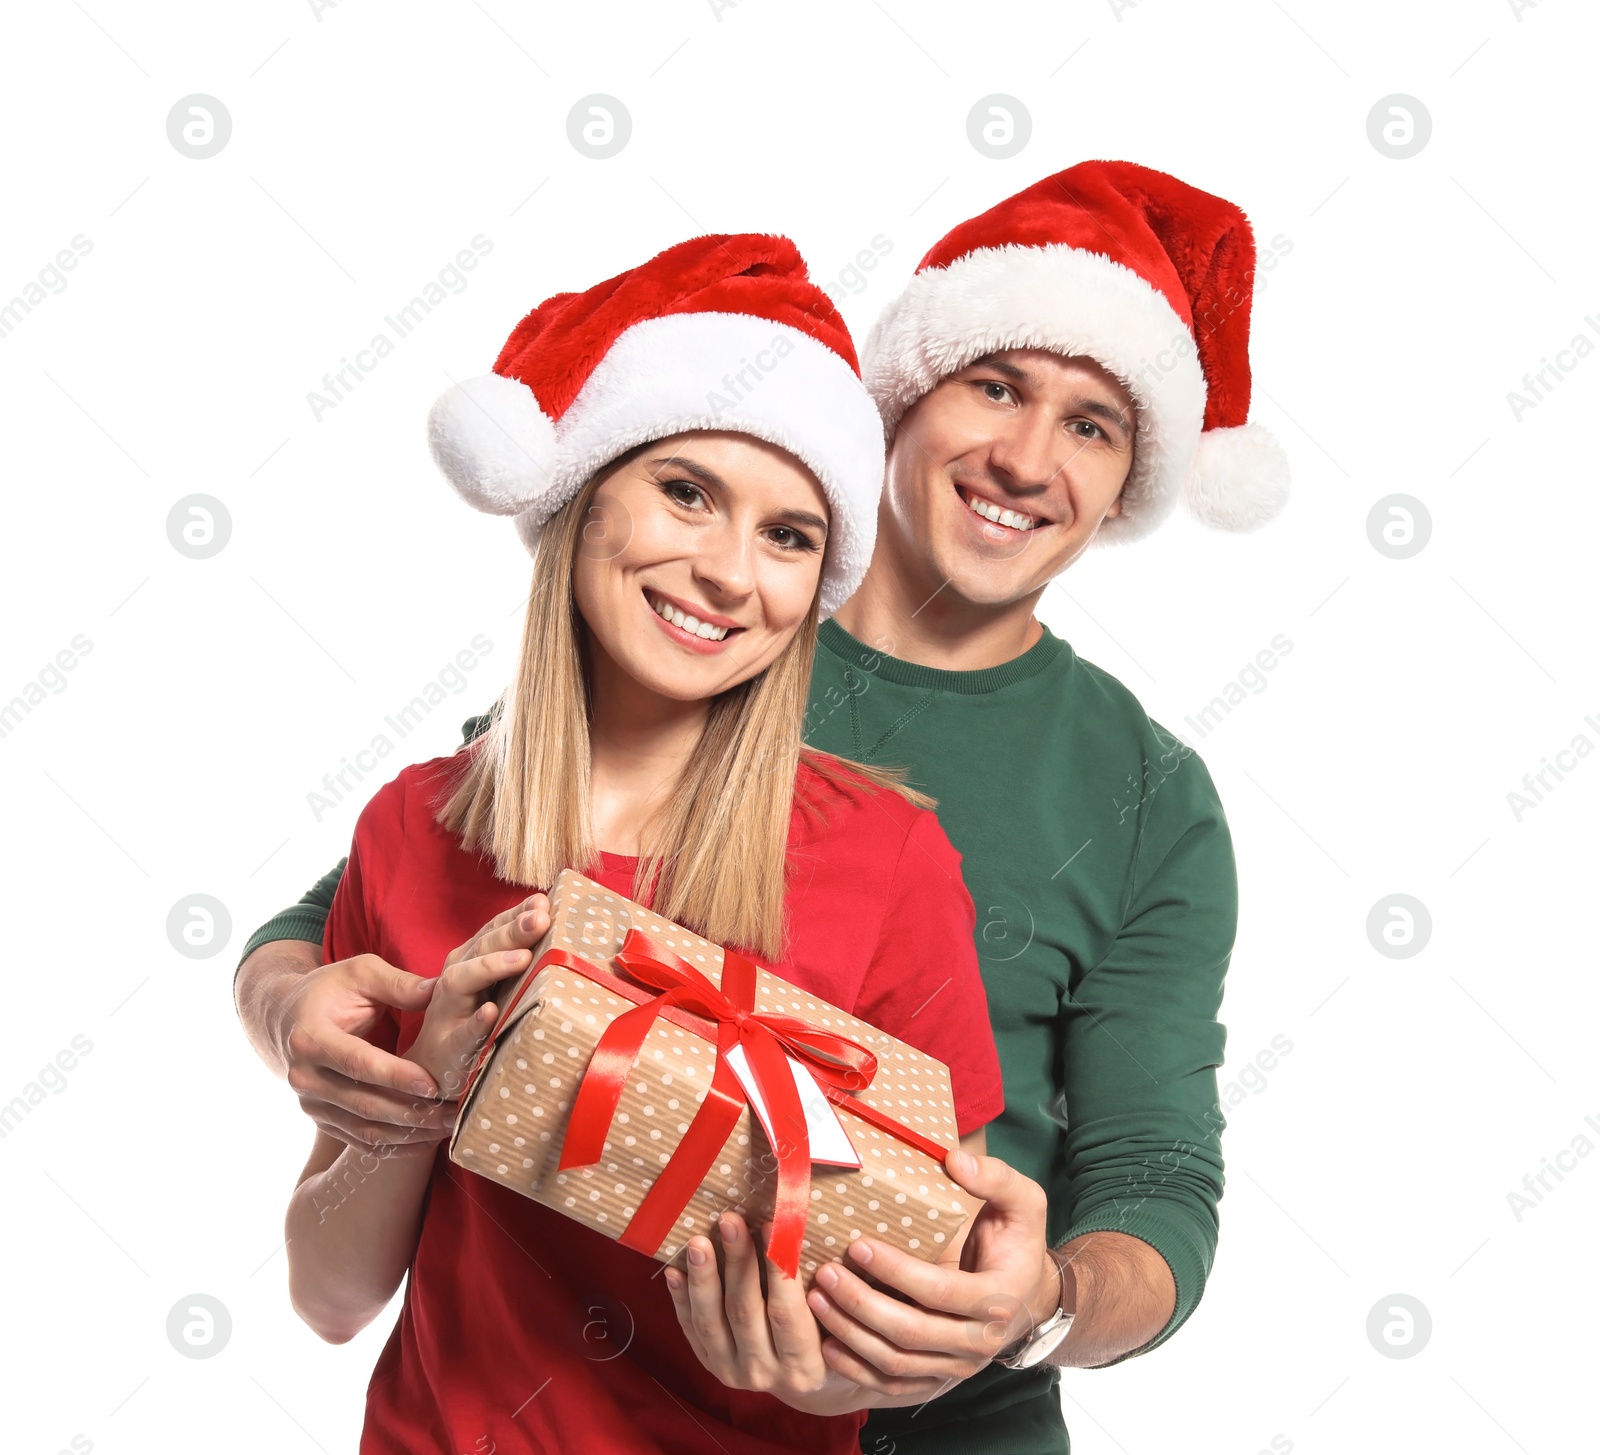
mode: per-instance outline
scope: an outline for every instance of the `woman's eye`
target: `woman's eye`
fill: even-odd
[[[662,482],[662,489],[675,503],[691,508],[699,506],[704,500],[703,492],[699,486],[683,480],[670,480]]]
[[[810,537],[795,528],[781,526],[770,529],[767,537],[776,545],[785,550],[816,550],[816,542]]]

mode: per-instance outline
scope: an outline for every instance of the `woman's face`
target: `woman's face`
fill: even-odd
[[[806,618],[818,589],[829,523],[827,502],[817,479],[795,457],[775,446],[739,433],[695,431],[653,442],[602,481],[582,525],[574,569],[575,602],[597,649],[643,688],[679,701],[708,699],[758,674],[774,661]]]

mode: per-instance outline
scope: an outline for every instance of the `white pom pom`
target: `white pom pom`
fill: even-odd
[[[434,460],[461,496],[478,510],[497,515],[519,514],[548,490],[555,449],[554,424],[541,410],[533,391],[519,381],[492,372],[452,386],[434,402],[428,421],[429,444]]]
[[[1205,524],[1230,531],[1251,531],[1275,518],[1287,504],[1290,476],[1289,459],[1272,434],[1259,424],[1248,424],[1237,427],[1211,429],[1202,433],[1181,495],[1188,510]]]

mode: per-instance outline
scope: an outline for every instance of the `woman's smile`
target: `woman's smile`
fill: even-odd
[[[683,602],[651,588],[644,588],[643,596],[658,624],[671,640],[692,651],[708,655],[723,651],[730,640],[744,630],[729,619]]]

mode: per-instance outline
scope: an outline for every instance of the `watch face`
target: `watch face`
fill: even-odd
[[[1032,1338],[1011,1358],[999,1361],[1009,1368],[1022,1369],[1030,1368],[1046,1359],[1069,1334],[1074,1316],[1058,1313],[1047,1325],[1037,1330]]]

